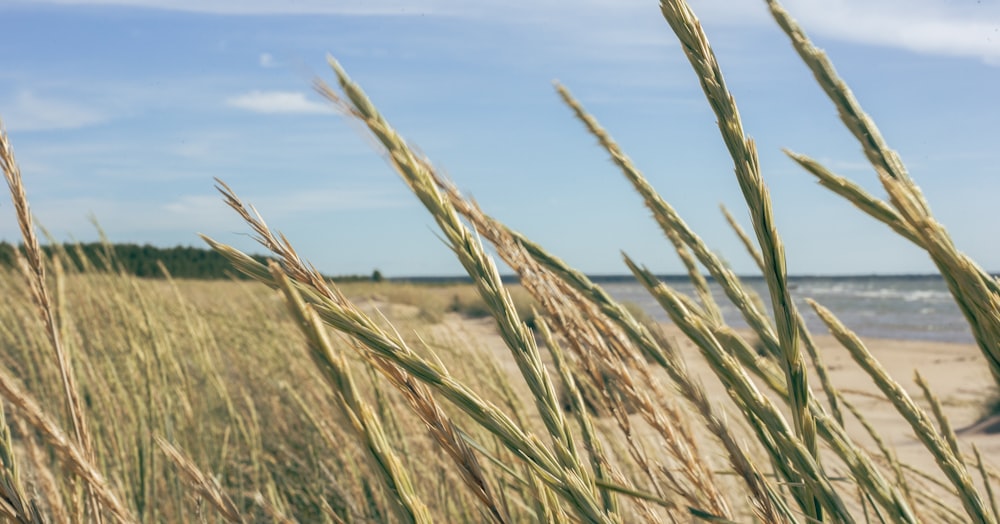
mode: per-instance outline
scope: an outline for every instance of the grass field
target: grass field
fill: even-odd
[[[0,385],[6,419],[0,425],[0,514],[13,521],[546,522],[816,522],[997,522],[998,474],[989,460],[997,443],[982,434],[958,436],[953,419],[969,424],[970,402],[987,405],[1000,377],[1000,284],[953,245],[898,159],[829,64],[776,2],[769,2],[773,15],[863,148],[889,197],[881,200],[801,154],[788,154],[825,186],[926,251],[943,275],[977,342],[977,346],[902,353],[867,345],[819,304],[812,304],[833,336],[811,335],[790,298],[782,244],[755,152],[702,29],[684,2],[664,1],[660,6],[706,92],[745,196],[753,231],[741,234],[768,284],[769,296],[755,296],[660,197],[620,148],[563,86],[558,92],[635,188],[690,272],[696,295],[681,295],[626,255],[625,263],[671,317],[672,327],[654,326],[560,259],[479,209],[410,148],[334,60],[337,90],[318,80],[318,92],[370,131],[395,169],[427,210],[474,283],[465,287],[328,283],[221,180],[220,194],[279,263],[265,264],[209,238],[204,239],[255,282],[144,280],[122,274],[66,270],[63,255],[43,256],[9,140],[2,134],[0,160],[17,210],[25,246],[17,271],[0,272]],[[971,399],[958,389],[940,398],[919,373],[910,387],[907,365],[952,360],[957,354],[977,394]],[[751,328],[740,331],[725,324],[702,274],[718,282]],[[515,289],[504,285],[480,238],[521,278]],[[892,376],[876,357],[899,359],[907,376]]]

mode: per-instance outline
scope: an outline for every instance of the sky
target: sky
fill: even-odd
[[[335,82],[325,57],[334,56],[403,136],[488,212],[590,274],[626,274],[621,252],[659,273],[680,273],[683,267],[631,187],[557,96],[552,81],[564,83],[612,135],[666,200],[740,274],[756,270],[718,209],[725,204],[747,229],[751,225],[726,151],[696,78],[654,0],[367,0],[32,0],[0,0],[0,114],[18,160],[34,215],[58,241],[98,239],[93,216],[113,242],[202,246],[198,232],[249,251],[261,252],[212,186],[218,176],[290,239],[300,255],[328,274],[369,274],[376,268],[389,277],[461,274],[461,267],[435,230],[435,224],[360,127],[340,115],[311,89],[314,78]],[[1000,0],[788,0],[784,5],[831,59],[902,160],[959,247],[989,270],[1000,270],[996,199],[1000,184]],[[783,155],[782,147],[809,155],[880,196],[885,194],[852,137],[760,0],[693,0],[740,110],[746,131],[756,142],[791,274],[881,274],[934,272],[929,257],[819,185]],[[0,241],[20,241],[10,200],[0,202]]]

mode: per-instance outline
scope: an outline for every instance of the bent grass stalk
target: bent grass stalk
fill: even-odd
[[[65,350],[59,322],[56,315],[56,306],[53,302],[48,288],[43,254],[34,230],[33,219],[25,192],[22,177],[6,132],[0,120],[0,168],[3,172],[10,191],[25,248],[25,258],[19,258],[21,269],[27,280],[38,313],[42,320],[49,343],[54,352],[56,363],[61,379],[65,404],[75,440],[84,457],[91,463],[96,460],[84,412],[81,406],[76,380],[69,354]],[[99,502],[106,499],[89,482],[85,484],[87,504],[90,510],[90,518],[99,523],[104,520]],[[112,512],[123,518],[127,513],[121,513],[116,508]]]
[[[807,169],[830,186],[839,187],[837,191],[870,215],[882,221],[926,251],[937,266],[956,302],[968,321],[978,345],[987,359],[995,381],[1000,385],[1000,307],[1000,282],[954,246],[943,226],[934,219],[922,192],[910,178],[904,165],[896,152],[889,148],[876,125],[865,112],[847,85],[840,77],[826,55],[814,45],[805,33],[776,0],[767,0],[772,16],[790,39],[793,46],[839,112],[842,121],[858,141],[886,191],[894,211],[886,204],[877,201],[853,185],[818,172],[827,170]],[[804,164],[819,165],[811,161]]]
[[[575,512],[592,517],[594,521],[605,521],[597,507],[590,508],[589,503],[596,503],[592,491],[586,491],[572,473],[559,465],[559,459],[535,436],[526,432],[492,403],[483,399],[465,385],[435,364],[417,355],[396,335],[384,331],[343,296],[323,283],[321,289],[312,288],[307,284],[300,292],[308,291],[309,301],[325,323],[357,340],[372,353],[373,357],[385,359],[436,391],[468,415],[482,427],[497,437],[505,447],[532,466],[531,471],[563,498]],[[237,269],[273,287],[277,285],[264,265],[239,251],[203,236],[214,249],[232,261]],[[308,281],[323,281],[316,273],[306,277],[307,269],[303,266],[292,267],[292,259],[283,257],[284,271],[302,276]],[[292,254],[288,246],[274,244],[279,250],[276,254]],[[277,241],[265,227],[263,231],[268,236],[265,242]],[[254,227],[262,227],[262,223],[254,223]]]
[[[402,390],[437,442],[453,460],[465,483],[483,504],[491,518],[498,523],[508,522],[509,518],[498,503],[478,461],[465,441],[459,436],[461,432],[438,404],[427,387],[418,383],[387,362],[375,359],[372,365],[381,368],[396,386]],[[381,427],[370,413],[371,409],[359,398],[344,357],[336,355],[317,314],[305,302],[300,294],[277,265],[272,263],[271,273],[285,295],[289,308],[307,336],[312,359],[323,371],[326,378],[339,394],[344,414],[350,419],[362,422],[363,438],[373,442],[381,442],[386,440]],[[407,513],[430,519],[427,510],[412,491],[411,482],[398,459],[392,456],[391,448],[379,449],[368,446],[381,454],[374,457],[379,464],[394,466],[387,470],[386,478],[396,490],[402,488],[410,490],[405,501],[411,503]]]
[[[224,493],[215,479],[203,473],[193,462],[174,446],[161,437],[156,437],[156,443],[171,462],[179,469],[195,491],[201,495],[229,522],[241,523],[245,521],[238,509],[228,495]]]
[[[808,300],[810,305],[836,338],[850,353],[853,359],[870,375],[877,386],[893,404],[897,410],[912,427],[916,435],[931,453],[938,465],[955,488],[960,499],[969,516],[980,522],[995,522],[992,513],[988,511],[960,455],[954,453],[948,441],[932,423],[930,418],[909,396],[903,388],[889,377],[858,336],[848,329],[828,310],[814,301]]]
[[[572,497],[575,509],[586,519],[595,521],[618,520],[618,516],[605,512],[594,497],[593,478],[580,461],[571,429],[562,413],[552,380],[542,364],[534,339],[519,317],[492,261],[484,252],[479,242],[460,220],[447,198],[437,189],[424,161],[418,158],[402,139],[381,116],[358,86],[351,81],[337,63],[330,58],[330,64],[347,99],[343,99],[321,81],[316,84],[317,90],[345,112],[363,122],[384,147],[393,166],[435,219],[452,249],[475,284],[498,324],[499,330],[535,399],[539,412],[553,441],[556,457],[565,472],[566,494]]]
[[[718,515],[728,515],[730,511],[710,472],[697,457],[699,453],[686,422],[665,400],[669,396],[651,376],[639,349],[628,344],[628,339],[593,303],[586,299],[549,269],[542,266],[528,255],[524,248],[502,224],[487,216],[473,203],[463,198],[454,186],[436,176],[435,182],[448,197],[455,209],[474,225],[476,231],[493,244],[499,254],[517,273],[523,285],[543,307],[580,362],[595,384],[604,384],[607,379],[611,379],[610,385],[601,387],[604,400],[608,403],[626,437],[630,434],[624,414],[626,410],[617,393],[622,394],[650,426],[658,431],[671,455],[679,461],[684,479],[679,479],[667,470],[666,474],[674,490],[693,506],[708,509]],[[650,474],[647,461],[633,444],[633,440],[627,438],[636,461]],[[635,372],[643,381],[639,387],[632,377]],[[657,482],[651,474],[650,479],[656,489]],[[679,363],[670,368],[681,369]],[[648,352],[660,353],[658,348]]]
[[[284,295],[288,308],[306,337],[310,356],[325,379],[335,391],[342,416],[354,430],[358,438],[363,441],[371,463],[380,475],[391,495],[390,500],[401,521],[413,523],[427,523],[432,521],[428,508],[415,492],[409,475],[389,443],[382,425],[369,404],[361,399],[344,355],[335,355],[324,328],[315,312],[306,305],[301,296],[292,286],[287,276],[272,262],[269,269],[272,276]]]
[[[71,252],[60,246],[48,262],[42,254],[6,134],[0,131],[0,158],[27,246],[20,265],[27,286],[11,293],[41,317],[39,334],[0,329],[19,348],[0,368],[0,394],[12,403],[19,427],[28,422],[61,462],[66,478],[53,479],[31,436],[26,440],[35,481],[58,493],[40,509],[24,493],[9,431],[0,419],[0,517],[35,523],[50,514],[61,521],[107,516],[123,522],[185,518],[158,508],[155,499],[176,499],[176,508],[186,507],[180,477],[187,478],[188,489],[234,523],[254,519],[251,512],[282,522],[293,498],[316,500],[314,518],[427,522],[437,518],[515,521],[517,515],[548,522],[654,522],[666,511],[669,519],[733,522],[732,497],[716,482],[706,457],[721,448],[729,461],[725,474],[738,473],[753,516],[765,522],[854,521],[841,481],[849,479],[860,493],[867,520],[869,500],[878,519],[915,523],[915,506],[944,521],[998,521],[991,474],[977,451],[966,461],[941,405],[918,374],[916,379],[934,415],[925,414],[883,370],[854,335],[818,305],[812,306],[914,429],[946,476],[946,483],[903,465],[859,413],[855,413],[887,460],[881,469],[847,432],[838,407],[838,396],[788,292],[784,255],[752,141],[745,136],[737,109],[698,21],[684,2],[663,0],[660,9],[680,41],[715,112],[751,216],[757,244],[723,211],[767,279],[775,320],[768,319],[756,297],[659,196],[612,139],[561,85],[558,92],[635,187],[681,258],[697,293],[697,300],[677,292],[625,256],[626,265],[702,352],[772,464],[778,480],[770,480],[738,441],[742,438],[687,370],[677,349],[653,333],[587,277],[478,209],[400,138],[355,84],[331,61],[344,96],[318,82],[316,88],[347,114],[365,124],[385,149],[389,161],[439,224],[444,238],[471,276],[535,404],[544,442],[517,408],[518,396],[504,378],[484,395],[450,372],[434,347],[426,357],[414,351],[386,319],[374,320],[298,256],[290,244],[220,181],[218,190],[282,264],[268,266],[206,237],[206,241],[244,273],[284,293],[287,310],[308,342],[307,377],[325,378],[331,390],[296,390],[287,394],[300,409],[291,418],[317,430],[317,440],[265,446],[265,425],[292,428],[296,422],[268,417],[269,399],[256,398],[245,384],[231,382],[206,346],[184,357],[171,348],[172,321],[146,299],[109,250],[102,263],[122,280],[95,279],[85,257],[83,278],[91,279],[91,305],[109,302],[110,316],[125,329],[84,340],[68,303],[62,262]],[[1000,384],[1000,284],[954,247],[902,165],[826,60],[774,0],[770,9],[864,148],[890,198],[883,202],[803,155],[788,154],[827,187],[927,251],[945,279]],[[407,470],[401,458],[414,450],[392,400],[374,385],[378,413],[365,402],[350,376],[346,356],[325,337],[329,325],[353,339],[349,348],[393,386],[450,461]],[[536,322],[555,365],[555,379],[476,234],[493,244],[545,312]],[[698,263],[713,276],[768,350],[760,358],[743,335],[726,325]],[[300,487],[284,484],[270,466],[284,458],[304,465],[316,459],[336,497],[325,496],[295,470]],[[322,418],[338,418],[337,408],[357,436],[355,451],[371,472],[349,456],[323,463],[321,455],[338,441]],[[654,365],[661,367],[715,439],[706,453],[688,428],[689,414],[675,408],[670,391],[658,385]],[[142,398],[128,398],[121,427],[109,427],[92,407],[89,429],[78,396],[85,390],[96,406],[109,405],[143,387]],[[26,372],[24,382],[44,400],[63,404],[74,435],[69,439],[7,369]],[[188,439],[185,432],[215,412],[231,424],[219,444]],[[832,417],[809,390],[800,345],[810,354],[831,406]],[[128,347],[150,345],[122,370],[114,365],[123,354],[88,355],[87,350],[110,348],[116,336]],[[608,406],[623,439],[581,407],[586,395]],[[636,429],[642,422],[660,435],[666,454],[649,453]],[[212,328],[185,305],[174,320],[193,333]],[[848,479],[829,475],[821,459],[829,451],[850,470]],[[753,379],[764,384],[791,409],[791,425]],[[194,466],[206,462],[234,477],[224,485]],[[555,384],[561,383],[581,409],[565,414]],[[200,386],[218,396],[214,412],[198,406]],[[28,353],[47,344],[56,352],[57,367]],[[943,501],[925,486],[959,495],[961,507]],[[164,469],[150,451],[158,446],[178,469]],[[442,505],[428,508],[417,492],[438,494]],[[973,482],[969,464],[974,464],[985,485],[985,498]],[[334,398],[336,406],[307,405],[310,399]],[[449,342],[450,358],[459,357],[462,342]],[[421,491],[416,479],[433,478],[437,484]],[[56,288],[46,287],[47,263],[51,266]],[[11,317],[27,324],[29,315],[15,310]],[[453,483],[463,483],[469,491],[448,491]],[[469,421],[487,433],[462,430]],[[510,416],[488,399],[511,406]],[[892,484],[883,477],[883,468],[896,476]],[[190,443],[193,459],[179,452]]]
[[[661,11],[673,30],[698,77],[705,95],[717,117],[720,131],[734,162],[736,177],[747,204],[764,261],[764,274],[770,293],[783,365],[789,387],[789,400],[796,432],[815,459],[819,458],[815,422],[808,407],[811,397],[804,360],[800,350],[799,325],[796,321],[796,308],[788,290],[784,249],[774,223],[769,193],[760,173],[755,143],[744,135],[739,113],[734,100],[727,88],[714,54],[703,31],[694,14],[683,0],[661,0]],[[808,517],[822,520],[822,514],[817,506],[805,508]],[[809,487],[814,479],[808,479],[805,484]]]

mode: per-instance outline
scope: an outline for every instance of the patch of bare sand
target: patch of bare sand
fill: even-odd
[[[995,468],[1000,466],[993,457],[1000,457],[1000,423],[997,419],[981,420],[985,403],[995,392],[994,383],[985,360],[978,347],[972,345],[909,340],[865,339],[866,345],[894,379],[904,387],[912,399],[930,413],[930,409],[914,379],[914,371],[918,369],[941,403],[951,424],[958,432],[958,441],[964,453],[971,454],[974,444],[989,465]],[[902,463],[944,480],[943,475],[930,454],[916,437],[909,425],[883,396],[869,376],[853,362],[849,354],[831,335],[816,335],[815,339],[832,381],[875,429],[886,444],[892,447]],[[439,328],[476,339],[470,347],[489,353],[512,378],[512,384],[520,384],[517,367],[499,336],[493,319],[471,320],[449,314]],[[711,400],[727,412],[730,421],[741,425],[742,416],[733,409],[725,390],[695,346],[671,323],[662,326],[668,337],[675,342],[686,360],[690,372],[701,379]],[[879,455],[873,441],[858,422],[844,409],[848,432],[875,456]],[[810,383],[814,394],[827,403],[814,372]],[[828,464],[834,475],[847,473],[839,464]],[[672,391],[662,374],[666,391]],[[978,484],[980,476],[973,472]],[[697,427],[700,421],[692,420]]]

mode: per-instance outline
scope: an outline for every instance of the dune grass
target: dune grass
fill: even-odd
[[[683,1],[663,0],[660,11],[686,54],[716,116],[749,212],[752,235],[723,210],[766,279],[773,315],[656,191],[610,135],[562,85],[557,92],[637,192],[680,257],[695,287],[695,297],[678,292],[626,255],[623,260],[721,382],[728,399],[711,398],[674,340],[631,305],[619,303],[584,274],[480,209],[410,146],[333,59],[338,89],[317,80],[317,91],[371,132],[392,166],[430,214],[473,283],[430,287],[385,282],[332,284],[319,274],[231,188],[219,181],[220,194],[278,261],[269,265],[212,239],[204,240],[256,283],[153,280],[62,265],[72,245],[47,257],[40,248],[9,138],[0,131],[0,160],[16,209],[26,250],[17,271],[0,270],[0,381],[0,516],[16,522],[180,522],[481,522],[997,522],[997,472],[975,449],[963,449],[943,405],[918,373],[921,405],[883,368],[861,340],[820,304],[809,304],[907,423],[939,471],[922,471],[903,463],[861,412],[839,391],[789,294],[784,251],[752,140],[742,127],[736,103],[696,16]],[[992,375],[1000,381],[1000,285],[953,245],[902,166],[829,63],[776,1],[768,1],[772,13],[864,149],[890,198],[883,202],[804,155],[788,153],[823,185],[926,250],[967,318]],[[710,274],[750,327],[743,332],[726,325],[703,274]],[[518,275],[519,286],[505,285],[483,241]]]

